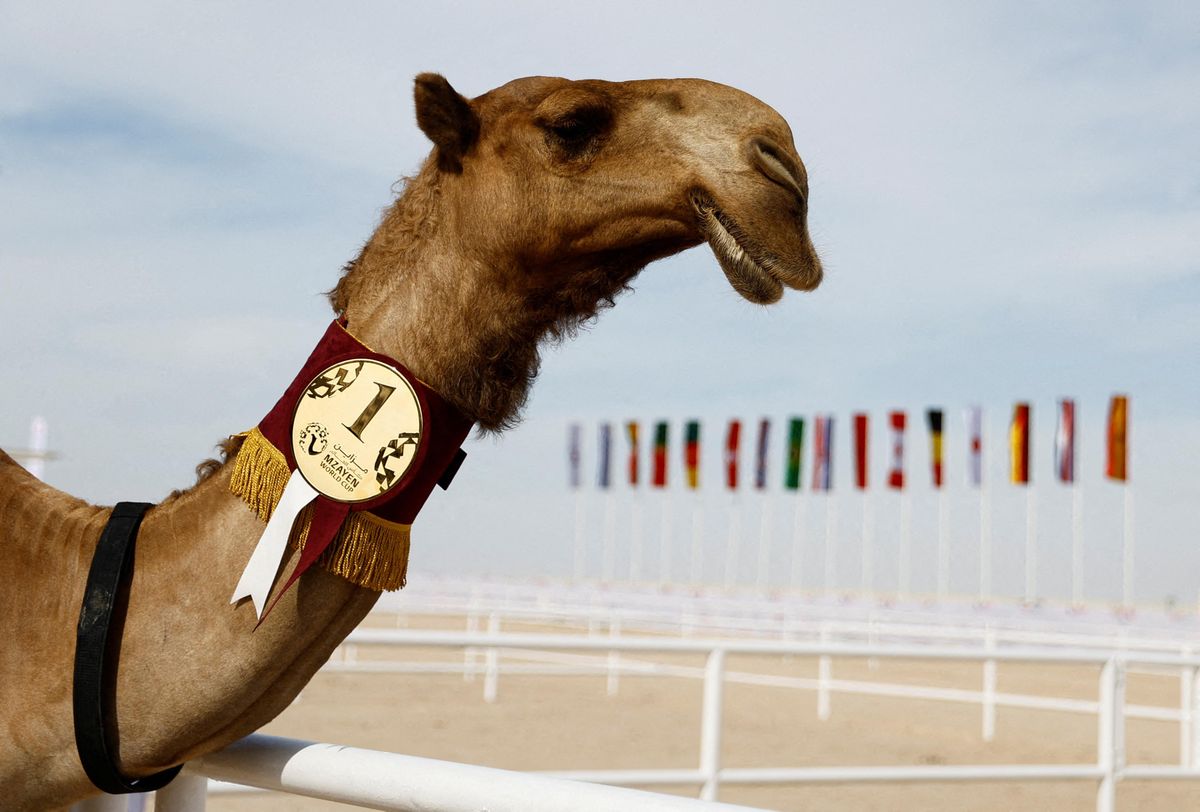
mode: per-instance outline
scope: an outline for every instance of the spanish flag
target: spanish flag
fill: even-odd
[[[686,422],[685,431],[685,437],[684,456],[688,487],[696,490],[699,486],[700,440],[700,424],[698,420],[691,420]]]
[[[1125,482],[1128,478],[1127,455],[1128,457],[1127,441],[1128,397],[1124,395],[1116,395],[1111,398],[1109,413],[1107,439],[1106,472],[1108,478],[1118,481]]]
[[[1030,425],[1031,419],[1030,404],[1022,402],[1015,405],[1010,431],[1010,479],[1013,484],[1027,485],[1030,480],[1029,458],[1030,454]]]
[[[927,412],[927,421],[930,432],[931,444],[932,481],[934,488],[941,488],[943,484],[943,434],[944,414],[941,409],[929,408]]]
[[[789,429],[785,478],[785,487],[789,490],[799,490],[801,481],[801,472],[803,445],[804,429],[805,422],[803,418],[791,418]]]
[[[667,478],[668,462],[667,457],[668,435],[668,423],[660,420],[655,427],[655,433],[653,457],[653,468],[652,485],[657,488],[664,488],[667,484]]]

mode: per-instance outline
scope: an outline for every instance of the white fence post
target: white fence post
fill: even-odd
[[[184,771],[165,787],[155,793],[155,812],[205,812],[208,780],[205,776],[191,774]]]
[[[1098,742],[1098,766],[1104,773],[1099,785],[1096,804],[1097,812],[1116,812],[1116,786],[1124,766],[1125,757],[1124,742],[1124,707],[1125,684],[1124,663],[1114,656],[1103,665],[1100,676]]]
[[[821,655],[818,660],[817,716],[819,720],[824,721],[830,719],[831,711],[830,683],[832,675],[832,665],[831,658],[827,655]],[[828,623],[822,623],[820,629],[820,644],[827,645],[830,641],[830,632]]]
[[[700,795],[701,800],[714,801],[718,798],[723,705],[723,687],[725,650],[716,647],[708,655],[705,669],[701,729],[700,768],[704,781]]]
[[[995,735],[997,671],[997,665],[995,659],[986,659],[983,664],[982,726],[982,737],[985,742],[993,742]],[[985,632],[985,650],[992,652],[996,650],[996,633],[989,625]]]
[[[1194,666],[1183,666],[1180,670],[1180,693],[1179,762],[1182,767],[1187,768],[1193,764],[1194,729],[1195,721],[1194,714],[1195,708],[1194,703],[1196,670]],[[1189,657],[1193,654],[1190,646],[1184,646],[1181,652],[1183,656]]]
[[[474,681],[477,668],[477,650],[473,647],[466,647],[464,650],[464,663],[463,680],[469,682]],[[471,634],[478,631],[479,621],[478,614],[473,609],[468,612],[466,620],[466,633]]]
[[[493,647],[486,649],[484,686],[483,695],[484,701],[488,703],[494,703],[497,697],[499,669],[499,650]],[[489,636],[498,636],[500,629],[500,620],[498,612],[490,612],[488,620],[487,632]]]
[[[79,802],[71,807],[71,812],[128,812],[129,795],[109,795],[105,794],[93,797]]]
[[[606,690],[608,696],[616,696],[619,690],[620,656],[617,650],[610,650],[607,659],[607,671]],[[615,640],[619,638],[621,633],[621,621],[619,616],[614,614],[609,623],[609,637]]]

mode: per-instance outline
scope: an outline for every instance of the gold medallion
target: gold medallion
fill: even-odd
[[[376,498],[401,482],[414,461],[422,443],[423,415],[418,395],[407,379],[391,366],[371,359],[352,359],[328,367],[309,383],[296,406],[292,426],[292,447],[298,470],[309,484],[322,495],[339,502],[357,503]]]

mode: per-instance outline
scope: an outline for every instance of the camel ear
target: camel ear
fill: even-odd
[[[439,168],[446,172],[461,173],[463,159],[475,143],[479,135],[480,121],[468,100],[455,91],[443,76],[433,73],[422,73],[416,77],[414,90],[417,124],[436,146]]]

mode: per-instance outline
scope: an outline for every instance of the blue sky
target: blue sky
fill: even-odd
[[[704,3],[354,5],[353,11],[306,3],[177,5],[131,2],[94,6],[0,3],[0,331],[16,385],[0,390],[0,446],[23,446],[30,417],[43,414],[63,460],[48,468],[51,483],[96,502],[158,497],[184,484],[218,437],[251,426],[274,401],[330,317],[322,294],[368,236],[396,181],[428,151],[411,111],[411,77],[435,69],[470,96],[530,73],[613,79],[696,75],[744,88],[787,117],[812,178],[812,230],[829,272],[821,289],[763,310],[737,299],[705,247],[650,267],[617,307],[575,341],[549,351],[523,426],[501,438],[477,441],[452,493],[437,496],[417,526],[413,571],[562,572],[569,570],[572,505],[563,488],[565,424],[572,420],[706,418],[706,480],[716,483],[723,420],[831,411],[841,416],[837,469],[847,583],[853,580],[854,493],[849,495],[848,414],[862,408],[875,415],[875,470],[882,470],[885,410],[947,407],[950,477],[961,481],[962,406],[981,402],[989,411],[991,473],[1002,478],[1001,431],[1014,399],[1034,402],[1046,579],[1053,582],[1065,565],[1060,494],[1049,481],[1050,418],[1057,396],[1079,399],[1093,582],[1100,595],[1114,590],[1112,493],[1099,478],[1103,413],[1114,390],[1133,396],[1133,469],[1137,491],[1138,593],[1196,600],[1200,555],[1200,207],[1200,12],[1194,4],[964,4]],[[1021,505],[996,486],[996,545],[1019,558]],[[954,586],[972,589],[973,523],[962,519]],[[708,544],[721,544],[724,496],[713,491]],[[910,472],[923,473],[925,437],[910,435]],[[955,516],[970,516],[972,494],[953,491]],[[884,497],[879,495],[883,554],[890,550]]]

